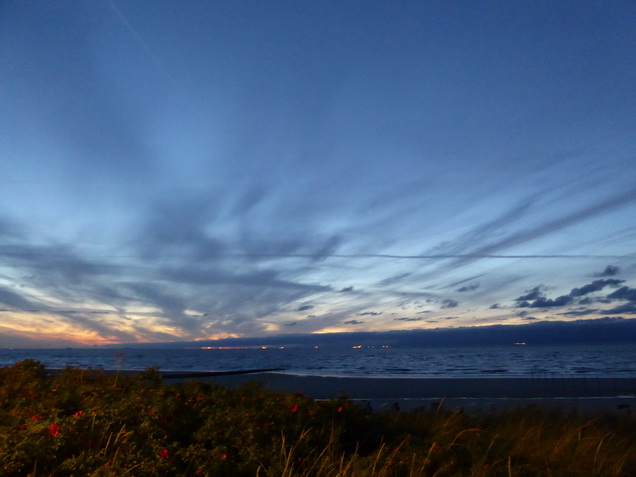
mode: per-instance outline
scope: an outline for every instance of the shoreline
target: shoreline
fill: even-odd
[[[169,385],[190,381],[203,381],[231,387],[254,383],[268,390],[286,393],[302,393],[315,400],[326,400],[343,397],[371,411],[428,409],[459,410],[469,413],[496,412],[539,405],[543,409],[574,411],[590,414],[607,414],[630,415],[636,411],[636,378],[616,377],[568,377],[564,376],[532,377],[489,376],[485,377],[352,377],[308,375],[285,373],[278,369],[251,369],[234,371],[160,371],[164,383]],[[141,374],[141,370],[114,370],[101,370],[107,373],[133,377]],[[51,375],[63,370],[47,369]]]
[[[250,382],[262,385],[265,389],[283,392],[300,392],[316,400],[323,400],[344,397],[371,411],[428,409],[459,410],[472,414],[506,411],[511,409],[538,406],[542,408],[594,414],[630,415],[636,411],[636,378],[503,378],[495,377],[473,378],[385,378],[304,376],[271,372],[256,374],[213,376],[203,380],[231,387],[239,386]],[[169,378],[165,382],[174,381]]]
[[[626,396],[636,397],[636,378],[595,378],[571,377],[537,378],[513,377],[421,378],[345,377],[297,375],[273,372],[264,372],[256,374],[224,375],[214,375],[200,379],[208,380],[228,386],[237,386],[250,382],[260,382],[265,388],[287,392],[301,392],[317,399],[329,399],[343,394],[352,399],[476,398],[526,398],[600,398]],[[167,383],[174,380],[166,376]]]
[[[377,376],[331,376],[288,373],[279,368],[260,368],[228,371],[158,371],[167,385],[194,380],[217,383],[224,386],[235,387],[250,383],[257,383],[267,389],[285,392],[300,392],[316,399],[330,399],[345,395],[350,399],[440,399],[444,398],[473,399],[521,399],[608,398],[617,397],[636,398],[636,377],[530,376],[438,377],[420,376],[389,377]],[[144,370],[124,369],[99,369],[91,370],[131,377],[139,376]],[[56,368],[47,368],[46,373],[55,375],[64,370]]]

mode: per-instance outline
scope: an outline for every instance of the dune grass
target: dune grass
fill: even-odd
[[[367,413],[344,398],[318,402],[298,393],[275,393],[251,384],[234,389],[197,381],[173,385],[163,384],[156,369],[151,368],[135,379],[94,371],[69,368],[56,376],[47,376],[41,363],[28,360],[0,370],[0,476],[164,476],[400,476],[636,476],[636,438],[633,419],[599,416],[593,419],[572,414],[548,412],[538,407],[472,417],[459,412],[429,411]]]

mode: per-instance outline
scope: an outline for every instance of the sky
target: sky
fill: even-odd
[[[300,334],[442,328],[636,316],[636,3],[629,1],[425,1],[252,1],[78,0],[56,1],[3,0],[0,4],[0,347],[92,345]]]

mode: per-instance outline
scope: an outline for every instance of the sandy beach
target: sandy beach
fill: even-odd
[[[256,382],[268,389],[284,392],[301,392],[315,399],[329,399],[342,396],[375,410],[390,407],[403,410],[425,407],[437,407],[441,405],[447,409],[473,410],[477,412],[506,409],[517,406],[537,405],[562,408],[569,408],[592,412],[614,412],[627,414],[636,409],[636,378],[567,377],[551,378],[500,377],[450,378],[406,378],[332,377],[295,375],[276,372],[253,373],[255,374],[198,376],[194,378],[208,380],[227,386],[237,386],[250,382]],[[189,379],[182,376],[166,376],[166,383]]]
[[[423,377],[346,377],[291,374],[269,369],[220,372],[216,371],[161,371],[165,384],[173,384],[193,380],[213,382],[224,386],[235,387],[250,383],[257,383],[269,390],[284,392],[299,392],[317,400],[322,400],[343,397],[371,410],[393,409],[408,410],[421,408],[454,410],[458,409],[477,413],[538,405],[544,408],[575,410],[592,414],[601,412],[613,414],[630,415],[636,411],[636,378],[598,377],[473,377],[451,378]],[[141,372],[136,370],[106,370],[107,373],[120,374],[133,377]],[[48,369],[49,374],[60,373],[61,369]]]
[[[327,399],[343,394],[352,399],[378,399],[449,398],[530,398],[599,397],[632,396],[636,395],[636,379],[626,378],[453,378],[383,378],[306,376],[281,373],[261,373],[255,374],[217,376],[210,378],[221,384],[233,386],[252,381],[261,382],[266,388],[289,392],[302,392],[316,399]]]

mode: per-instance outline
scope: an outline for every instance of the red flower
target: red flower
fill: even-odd
[[[226,453],[222,453],[221,456],[221,458],[224,460],[228,458],[226,457],[228,457]]]
[[[167,459],[169,456],[169,450],[167,449],[162,449],[159,453],[159,457],[163,459]]]
[[[76,417],[78,417],[82,416],[83,412],[84,411],[80,410],[78,411],[73,415]]]
[[[36,421],[40,419],[40,416],[39,415],[35,415],[31,417],[30,420],[32,421]]]
[[[60,432],[60,428],[57,422],[55,422],[50,425],[49,430],[50,434],[54,437],[58,435]]]
[[[25,430],[27,429],[27,425],[23,424],[22,424],[19,429],[21,430]]]
[[[338,414],[339,413],[343,412],[343,408],[341,405],[337,410]]]
[[[299,404],[294,404],[290,407],[290,411],[293,412],[297,412],[299,406],[297,405]]]

